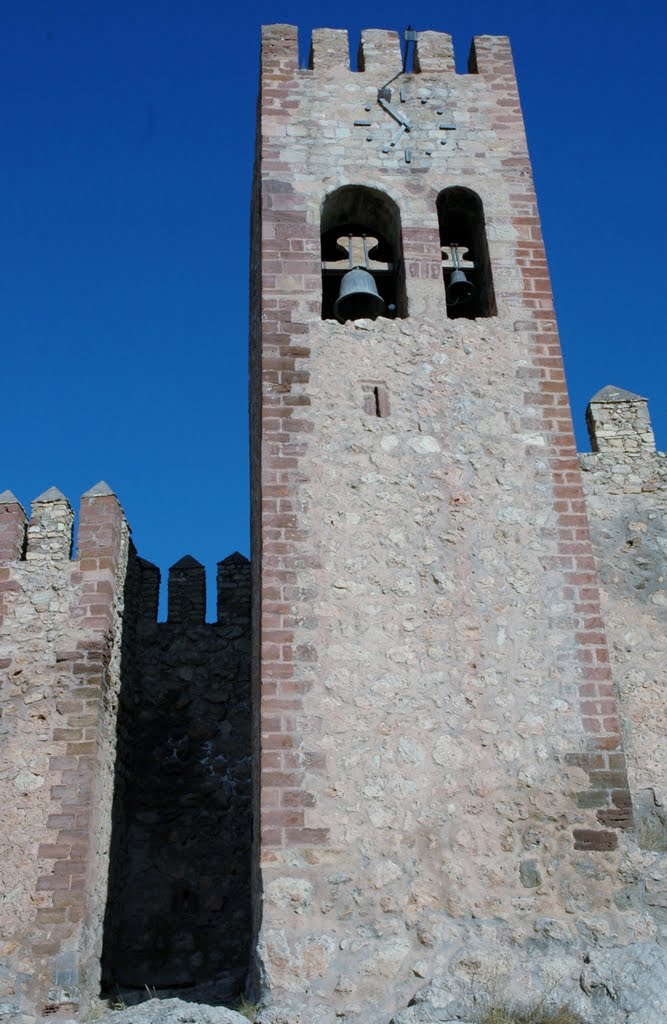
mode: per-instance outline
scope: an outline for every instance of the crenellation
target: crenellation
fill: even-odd
[[[71,558],[73,537],[74,512],[67,498],[56,487],[51,487],[31,502],[31,515],[27,531],[26,559],[30,561],[49,561],[54,563]]]
[[[277,84],[282,74],[298,71],[298,31],[295,26],[284,24],[262,26],[261,60],[262,69],[274,77]]]
[[[495,88],[502,90],[507,85],[512,86],[515,82],[515,73],[510,41],[507,36],[498,36],[480,35],[473,38],[468,61],[468,71],[472,74],[477,74],[493,80]]]
[[[358,67],[360,72],[365,72],[369,75],[376,75],[385,76],[388,81],[401,71],[403,63],[403,58],[400,39],[398,33],[394,31],[374,29],[364,29],[361,34],[358,59]],[[378,81],[378,87],[385,83]]]
[[[318,74],[343,70],[349,71],[349,46],[347,30],[329,29],[313,29],[312,34],[309,67]]]
[[[104,491],[95,488],[85,492],[81,499],[77,539],[76,557],[82,568],[88,571],[108,569],[119,556],[126,520],[122,509],[115,494],[108,488]]]
[[[152,623],[157,622],[161,576],[159,568],[148,560],[138,557],[139,589],[139,618]]]
[[[250,601],[250,561],[238,552],[234,552],[218,563],[217,570],[217,617],[219,622],[228,621],[230,617],[239,614],[246,616]]]
[[[631,392],[608,385],[594,395],[585,411],[592,451],[604,454],[634,454],[655,452],[656,447],[646,399]]]
[[[195,779],[204,757],[210,758],[207,780],[229,775],[220,792],[217,812],[200,836],[192,870],[200,880],[208,878],[207,915],[226,892],[224,918],[233,936],[226,944],[185,893],[192,921],[210,940],[211,954],[196,968],[204,981],[214,976],[223,959],[230,962],[237,989],[247,954],[242,936],[249,917],[249,897],[241,866],[249,838],[248,563],[240,554],[227,559],[222,574],[226,582],[225,607],[217,624],[204,624],[204,569],[193,559],[182,559],[172,570],[171,623],[156,623],[159,569],[136,556],[123,510],[112,490],[102,482],[82,495],[76,557],[71,559],[69,547],[74,512],[65,497],[53,487],[33,502],[31,557],[21,561],[20,536],[26,516],[11,492],[4,492],[0,506],[0,532],[7,557],[0,568],[0,797],[5,808],[0,846],[0,884],[13,900],[0,904],[0,924],[9,954],[3,966],[11,992],[0,995],[0,1011],[34,1022],[47,1016],[84,1017],[99,992],[103,945],[109,945],[118,922],[109,921],[108,890],[117,885],[118,870],[132,862],[127,845],[128,827],[118,809],[136,788],[145,789],[135,749],[147,740],[145,718],[137,713],[137,702],[155,682],[155,668],[161,664],[166,687],[154,726],[157,735],[170,728],[168,714],[175,715],[173,729],[199,731],[200,748],[193,748],[192,771],[180,775],[179,792],[188,829],[195,833],[207,812],[193,801],[193,792],[208,794]],[[184,715],[184,694],[194,678],[201,696]],[[209,869],[205,863],[217,848],[222,867]],[[171,807],[174,788],[157,802]],[[233,890],[242,902],[231,907],[228,896]],[[158,758],[151,762],[160,773],[165,765]],[[131,740],[132,721],[142,733]]]
[[[203,622],[204,567],[187,555],[170,572],[170,613],[166,623],[146,614],[145,589],[157,583],[157,568],[139,559],[137,634],[128,638],[128,660],[118,713],[119,750],[116,770],[120,797],[114,805],[113,862],[104,941],[103,974],[105,991],[130,999],[147,985],[166,995],[179,993],[184,986],[204,985],[204,991],[240,992],[247,965],[250,923],[250,781],[249,562],[237,552],[220,563],[219,580],[225,592],[216,623]],[[155,850],[160,851],[157,871]],[[172,927],[173,914],[179,927]]]
[[[0,495],[0,561],[12,561],[22,559],[25,554],[26,533],[28,518],[23,508],[10,490],[5,490]]]
[[[25,1011],[49,1005],[55,1013],[85,1009],[99,977],[99,940],[106,891],[108,822],[114,753],[113,706],[119,683],[119,643],[129,533],[116,498],[97,492],[82,499],[79,556],[70,558],[74,513],[67,499],[53,487],[33,502],[26,561],[6,562],[11,589],[0,608],[0,644],[9,654],[0,684],[0,699],[6,731],[2,742],[2,795],[12,847],[2,850],[3,884],[16,893],[18,916],[2,921],[3,933],[13,941],[10,974],[20,964],[31,964],[15,994]]]
[[[455,73],[455,62],[453,44],[451,35],[443,32],[427,31],[420,31],[417,36],[417,40],[415,44],[414,67],[415,72],[427,75],[434,74],[438,75],[443,74]]]
[[[602,610],[610,641],[610,662],[620,690],[621,714],[627,737],[627,755],[630,784],[637,813],[639,842],[651,849],[657,843],[667,843],[667,815],[652,795],[667,786],[667,717],[664,710],[667,706],[667,603],[665,584],[667,577],[667,453],[656,451],[646,399],[622,389],[607,385],[593,396],[586,412],[593,451],[579,455],[598,575],[600,580]]]
[[[206,584],[205,569],[203,565],[191,556],[187,555],[170,567],[168,581],[168,622],[177,622],[204,623],[206,610]]]

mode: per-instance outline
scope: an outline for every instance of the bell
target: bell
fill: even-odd
[[[450,305],[454,305],[463,304],[471,300],[474,290],[474,284],[468,280],[463,270],[459,269],[455,269],[452,273],[449,280],[449,284],[447,288],[447,297]]]
[[[365,318],[373,320],[385,312],[385,302],[379,294],[372,274],[363,268],[357,267],[349,271],[343,276],[338,297],[334,305],[334,314],[340,323]]]

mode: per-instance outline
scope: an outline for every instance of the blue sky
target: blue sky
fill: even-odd
[[[461,71],[474,33],[511,35],[552,275],[579,447],[587,448],[583,413],[589,396],[608,382],[648,396],[659,447],[667,448],[665,320],[663,316],[667,226],[664,187],[667,160],[664,71],[659,47],[667,28],[667,5],[657,0],[535,3],[481,0],[477,3],[364,5],[343,0],[331,5],[256,2],[227,9],[220,0],[20,0],[0,0],[0,200],[3,421],[0,490],[8,486],[24,504],[54,483],[76,504],[81,493],[102,477],[115,489],[127,513],[139,552],[164,569],[187,552],[211,567],[235,548],[249,554],[247,447],[247,304],[248,220],[261,23],[297,23],[305,63],[311,27],[347,27],[354,52],[362,27],[435,29],[452,33]]]

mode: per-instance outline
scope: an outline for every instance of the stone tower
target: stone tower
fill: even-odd
[[[358,72],[349,70],[346,32],[316,30],[309,69],[298,69],[296,29],[278,24],[264,30],[253,223],[251,374],[253,559],[234,553],[218,564],[216,619],[205,622],[205,567],[188,554],[169,568],[167,621],[157,621],[160,570],[137,555],[119,499],[103,481],[83,494],[73,547],[74,509],[53,486],[33,501],[30,519],[9,490],[0,499],[0,1022],[85,1021],[97,1012],[99,994],[229,1000],[245,982],[251,944],[259,1024],[409,1024],[479,1020],[487,997],[571,1003],[586,1024],[665,1024],[667,1007],[667,453],[657,452],[645,398],[616,386],[603,386],[587,409],[592,452],[577,456],[509,44],[505,38],[476,38],[467,74],[456,74],[449,36],[408,30],[404,51],[391,31],[363,32]]]
[[[530,950],[555,935],[571,947],[609,934],[622,944],[642,935],[641,916],[629,902],[617,907],[619,864],[632,813],[622,737],[542,237],[510,47],[506,37],[476,37],[465,74],[456,73],[450,36],[421,31],[406,53],[392,31],[363,31],[357,71],[349,67],[347,32],[315,30],[308,69],[299,68],[296,28],[275,24],[264,29],[253,223],[252,299],[253,569],[255,576],[255,696],[259,709],[257,831],[256,973],[260,990],[286,1005],[307,1002],[311,1021],[387,1021],[455,952],[473,945]],[[366,290],[351,320],[336,302],[344,273],[364,268]],[[460,265],[469,284],[451,280]]]

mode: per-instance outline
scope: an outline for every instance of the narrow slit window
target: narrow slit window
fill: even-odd
[[[384,418],[389,416],[390,412],[388,392],[385,384],[372,382],[362,385],[363,393],[363,406],[366,414],[377,418]]]

